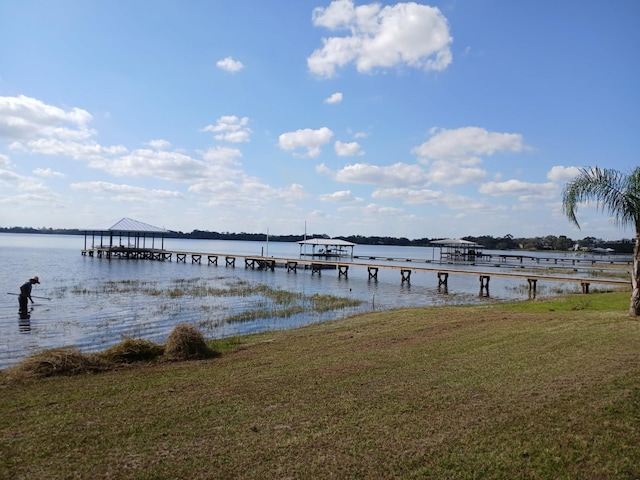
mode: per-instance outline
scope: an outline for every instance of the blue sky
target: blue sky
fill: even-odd
[[[640,42],[640,1],[574,1],[450,0],[425,3],[330,1],[199,0],[185,1],[0,0],[0,226],[79,228],[127,217],[169,229],[291,234],[313,233],[429,238],[489,235],[524,237],[559,235],[613,239],[632,237],[631,229],[620,229],[591,204],[579,206],[580,231],[570,224],[561,211],[561,187],[577,173],[577,167],[598,166],[629,172],[638,162]]]

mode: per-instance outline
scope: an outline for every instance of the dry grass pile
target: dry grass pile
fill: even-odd
[[[188,360],[209,358],[213,356],[215,352],[208,347],[201,332],[196,329],[193,325],[185,324],[178,324],[171,332],[168,337],[165,347],[165,356],[171,360]]]
[[[100,372],[112,369],[112,365],[106,360],[95,354],[85,354],[76,349],[68,348],[61,348],[57,349],[48,349],[31,355],[14,367],[8,369],[7,373],[10,378],[18,379],[25,378],[37,378],[55,376],[67,376]]]
[[[74,348],[62,348],[43,350],[28,357],[17,365],[2,372],[7,380],[11,381],[32,378],[40,378],[54,376],[67,376],[102,372],[118,368],[125,364],[155,360],[163,357],[172,361],[213,358],[218,353],[208,347],[203,336],[194,326],[187,324],[179,324],[171,331],[165,346],[156,344],[147,340],[141,339],[128,338],[104,351],[97,353],[84,353]]]
[[[154,360],[159,357],[165,352],[162,346],[149,341],[141,339],[128,338],[100,353],[101,357],[116,363],[132,363],[142,361],[149,361]]]

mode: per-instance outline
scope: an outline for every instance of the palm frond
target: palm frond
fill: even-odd
[[[635,167],[628,176],[616,170],[594,167],[580,168],[580,173],[566,185],[563,191],[563,210],[571,222],[580,227],[576,214],[580,204],[594,201],[603,212],[607,211],[618,226],[635,225],[637,229],[640,225],[640,167]]]

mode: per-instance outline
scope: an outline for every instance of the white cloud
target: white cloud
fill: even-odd
[[[275,188],[261,182],[257,179],[252,177],[245,177],[237,181],[229,180],[214,182],[203,182],[197,183],[189,187],[189,191],[195,193],[203,195],[207,198],[207,205],[211,207],[237,207],[240,205],[244,207],[251,206],[261,206],[272,200],[278,200],[286,202],[295,202],[308,197],[302,186],[298,184],[292,184],[284,188]]]
[[[22,175],[9,170],[0,169],[0,185],[2,189],[0,192],[0,204],[5,205],[11,205],[12,210],[16,211],[36,205],[40,205],[52,208],[64,207],[62,201],[62,196],[52,191],[43,183],[35,178]]]
[[[403,210],[399,208],[379,205],[371,203],[363,207],[358,209],[363,215],[370,216],[385,215],[389,215],[393,216],[401,214]]]
[[[458,185],[470,183],[477,183],[481,181],[487,176],[487,172],[481,168],[473,167],[464,167],[459,165],[454,162],[443,160],[438,160],[431,164],[428,171],[428,176],[431,183],[436,183],[448,185]]]
[[[77,108],[67,110],[47,104],[34,98],[22,95],[15,97],[0,97],[0,139],[16,140],[21,141],[41,137],[53,137],[63,139],[85,139],[95,134],[94,130],[88,128],[87,124],[92,120],[92,116],[85,110]]]
[[[148,146],[152,148],[160,150],[164,150],[170,148],[171,144],[169,141],[162,139],[157,139],[147,142]]]
[[[325,77],[333,77],[337,68],[355,62],[358,72],[369,72],[378,68],[388,68],[401,65],[428,70],[443,70],[452,62],[450,46],[452,41],[447,20],[437,8],[410,2],[384,6],[377,3],[366,5],[355,6],[353,0],[333,0],[327,8],[319,7],[314,9],[312,17],[314,25],[332,30],[344,30],[349,32],[348,36],[323,38],[323,46],[315,51],[307,60],[308,69],[314,74]]]
[[[519,180],[513,179],[503,182],[488,182],[480,186],[479,191],[481,193],[496,197],[507,196],[513,196],[524,202],[538,200],[546,200],[553,198],[557,195],[557,186],[552,183],[543,183],[545,184],[524,182]]]
[[[11,150],[26,151],[49,155],[69,157],[78,160],[103,161],[105,157],[125,154],[129,151],[123,146],[115,146],[107,147],[94,143],[83,143],[72,141],[44,138],[30,141],[24,144],[16,142],[10,145]]]
[[[320,195],[319,198],[321,201],[331,203],[347,203],[360,202],[364,200],[360,197],[355,197],[350,190],[345,190],[343,191],[337,191],[333,193]]]
[[[201,159],[176,151],[168,151],[172,144],[162,139],[154,139],[147,142],[148,147],[130,151],[123,146],[104,146],[85,139],[72,139],[73,135],[62,135],[59,124],[56,129],[48,128],[50,124],[65,122],[72,128],[77,121],[78,131],[91,116],[82,114],[80,110],[65,111],[48,106],[37,100],[18,98],[11,103],[5,99],[5,107],[11,105],[12,117],[4,116],[5,131],[10,137],[9,149],[19,153],[35,153],[83,161],[90,167],[117,177],[146,177],[188,184],[190,192],[202,195],[205,206],[223,204],[235,207],[242,205],[261,205],[271,201],[293,204],[308,196],[301,185],[295,183],[283,188],[275,188],[245,174],[240,167],[241,151],[237,148],[215,146],[199,152]],[[151,189],[102,181],[98,182],[77,182],[72,185],[72,190],[87,192],[103,197],[142,204],[154,201],[183,199],[182,193],[173,190]],[[40,181],[5,170],[0,170],[0,184],[23,194],[0,199],[5,204],[20,198],[26,202],[46,203],[48,197],[52,206],[61,204]],[[247,117],[223,116],[204,130],[213,132],[216,139],[234,142],[246,141],[250,134]],[[332,132],[325,127],[308,136],[297,137],[302,147],[309,148],[311,153],[330,138]],[[34,169],[34,174],[43,177],[55,177],[63,175],[51,169]],[[0,159],[0,166],[10,167],[9,158],[3,155]],[[28,126],[17,130],[15,124]],[[22,121],[16,121],[17,115],[24,117]]]
[[[11,196],[2,196],[0,193],[0,204],[9,206],[15,210],[22,210],[25,208],[31,208],[35,206],[41,206],[48,209],[61,209],[65,208],[64,200],[62,196],[54,192],[43,189],[40,191],[23,193]]]
[[[330,104],[334,104],[341,103],[343,99],[343,94],[339,92],[336,92],[324,100],[324,103]]]
[[[422,205],[426,204],[435,205],[441,203],[445,200],[445,193],[440,191],[425,189],[393,188],[375,190],[372,194],[372,198],[381,199],[401,200],[404,204],[411,205]]]
[[[432,160],[441,160],[454,161],[462,165],[477,165],[482,161],[478,156],[485,155],[490,156],[497,152],[522,152],[529,148],[523,144],[523,137],[519,134],[491,132],[479,127],[463,127],[458,129],[448,130],[431,129],[433,136],[426,142],[416,147],[412,151],[419,156],[422,162],[426,163]]]
[[[521,152],[530,149],[524,143],[521,134],[490,132],[480,127],[463,127],[454,130],[436,129],[431,130],[432,137],[427,141],[412,149],[412,153],[418,155],[418,162],[429,165],[429,177],[432,182],[450,185],[455,184],[476,183],[485,179],[487,172],[478,166],[482,163],[482,156],[490,156],[499,152]]]
[[[361,151],[361,146],[356,142],[345,143],[340,141],[336,141],[334,145],[335,151],[338,156],[351,156],[362,155],[365,153]]]
[[[66,175],[60,172],[54,171],[50,168],[42,169],[43,168],[38,168],[33,171],[34,175],[43,177],[58,178],[62,178],[66,177]]]
[[[171,181],[185,182],[198,180],[210,175],[210,167],[204,162],[178,152],[170,152],[145,149],[138,149],[126,155],[115,158],[100,158],[94,159],[89,162],[90,167],[103,170],[115,176],[151,177]]]
[[[213,132],[215,140],[237,143],[245,142],[249,141],[252,130],[247,127],[249,121],[248,117],[244,117],[240,118],[236,116],[222,116],[217,120],[216,125],[209,125],[201,130],[207,132]]]
[[[88,192],[93,195],[102,196],[108,196],[110,200],[133,202],[142,202],[146,203],[169,199],[169,200],[180,199],[184,198],[180,192],[167,190],[149,189],[122,184],[117,184],[101,181],[94,181],[92,182],[82,182],[70,184],[73,190],[79,190]]]
[[[212,147],[201,153],[204,160],[212,164],[231,166],[239,165],[239,162],[235,159],[242,157],[242,153],[238,148],[222,147]]]
[[[10,170],[0,169],[0,185],[8,186],[17,184],[22,181],[26,179],[26,177],[20,175]]]
[[[564,183],[570,181],[576,177],[580,172],[578,168],[573,166],[569,167],[559,166],[553,166],[547,174],[547,180],[557,183]]]
[[[413,185],[418,186],[424,185],[428,183],[428,179],[425,173],[420,166],[397,163],[393,165],[383,167],[362,163],[349,165],[340,170],[334,172],[329,169],[323,164],[316,166],[316,172],[329,175],[336,181],[394,187],[409,186]]]
[[[298,149],[306,150],[306,154],[298,155],[293,155],[313,158],[317,157],[321,151],[321,147],[329,141],[334,134],[327,126],[316,130],[310,129],[302,129],[292,132],[283,133],[279,137],[279,147],[284,150],[289,151],[294,151]]]
[[[221,69],[231,73],[235,73],[241,71],[244,67],[242,62],[235,60],[231,57],[227,57],[223,59],[216,62],[216,66]]]

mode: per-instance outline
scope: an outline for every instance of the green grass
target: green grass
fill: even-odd
[[[513,302],[504,305],[504,309],[511,311],[533,312],[558,311],[571,311],[587,309],[593,311],[606,311],[617,310],[625,312],[628,311],[630,303],[630,296],[628,292],[624,291],[611,291],[599,292],[592,290],[592,294],[584,295],[580,294],[574,295],[568,295],[546,299],[543,301],[535,301]]]
[[[628,292],[568,296],[547,301],[536,300],[503,305],[438,307],[370,313],[296,329],[220,340],[209,343],[220,355],[215,359],[176,363],[150,363],[104,373],[13,382],[0,375],[0,478],[94,478],[149,479],[264,478],[549,479],[640,479],[640,321],[628,317]]]

